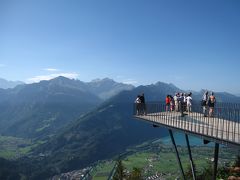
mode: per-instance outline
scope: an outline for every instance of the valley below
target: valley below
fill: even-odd
[[[96,180],[106,180],[113,176],[116,171],[118,161],[121,160],[122,164],[125,169],[124,172],[129,175],[133,169],[136,168],[140,169],[143,177],[143,179],[162,180],[168,180],[181,179],[181,174],[176,157],[175,152],[172,146],[169,142],[170,141],[169,137],[164,137],[166,138],[157,139],[145,142],[139,145],[129,148],[121,154],[110,159],[95,162],[92,166],[87,167],[83,169],[70,172],[54,176],[53,180],[66,178],[67,179],[78,177]],[[193,137],[191,137],[191,140],[194,145],[191,147],[192,153],[197,175],[201,174],[207,170],[212,169],[213,163],[214,149],[213,144],[208,145],[204,145],[201,140]],[[233,165],[239,153],[238,151],[224,146],[220,147],[219,162],[219,169],[229,167]],[[179,142],[178,148],[185,173],[191,180],[191,172],[188,151],[186,146],[182,142],[184,140],[180,134],[176,134],[176,137]]]

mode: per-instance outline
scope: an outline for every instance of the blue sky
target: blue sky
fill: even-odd
[[[154,83],[158,81],[172,83],[181,88],[194,90],[209,89],[216,91],[226,91],[240,95],[240,86],[239,82],[240,72],[240,0],[203,0],[199,1],[179,0],[70,0],[0,0],[0,77],[9,80],[21,80],[29,83],[61,75],[86,81],[91,81],[92,79],[108,77],[120,82],[132,83],[136,85]]]

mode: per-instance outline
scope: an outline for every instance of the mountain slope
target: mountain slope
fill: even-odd
[[[165,97],[166,93],[171,92],[176,92],[178,89],[171,87],[167,84],[163,83],[158,83],[154,85],[141,86],[130,91],[124,91],[107,101],[94,111],[79,119],[66,129],[60,133],[50,141],[37,149],[35,154],[43,153],[47,156],[45,164],[48,164],[47,169],[54,167],[58,167],[61,171],[65,171],[84,167],[100,159],[111,157],[122,152],[127,147],[141,142],[150,139],[167,135],[166,130],[154,128],[149,124],[133,119],[132,115],[133,111],[133,102],[138,94],[143,92],[146,93],[146,101],[158,99],[160,100]]]
[[[47,136],[52,135],[71,122],[77,119],[81,115],[87,112],[101,103],[107,98],[109,98],[123,90],[133,88],[133,86],[119,83],[107,78],[93,82],[87,83],[77,80],[73,80],[63,77],[58,77],[48,81],[42,81],[38,83],[30,84],[20,85],[15,88],[5,90],[0,88],[0,134],[29,138],[43,138]]]
[[[19,86],[13,89],[2,91],[0,93],[0,105],[1,109],[0,116],[0,132],[3,134],[28,138],[38,138],[53,134],[63,127],[71,122],[82,114],[97,106],[103,101],[93,94],[84,89],[85,83],[78,82],[63,77],[59,77],[49,81],[42,81],[39,83]]]

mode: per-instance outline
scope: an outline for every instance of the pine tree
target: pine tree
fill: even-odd
[[[120,159],[117,161],[117,165],[115,174],[113,178],[113,180],[123,180],[125,176],[124,171],[125,168],[124,167],[122,164],[122,162]]]
[[[193,179],[192,176],[193,178],[192,174],[192,170],[190,164],[189,166],[188,164],[187,169],[185,173],[186,178],[189,180]]]
[[[234,164],[235,167],[240,167],[240,155],[238,155]]]
[[[142,172],[140,168],[138,168],[134,167],[133,170],[130,175],[128,179],[129,180],[142,180],[143,179],[142,174]]]

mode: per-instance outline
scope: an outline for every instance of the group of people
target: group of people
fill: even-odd
[[[166,111],[174,111],[179,112],[180,110],[182,117],[184,111],[191,112],[192,102],[192,96],[191,98],[192,93],[191,92],[189,93],[175,93],[174,97],[170,96],[172,95],[167,95],[165,100],[166,106]]]
[[[145,100],[144,93],[140,94],[142,95],[138,95],[135,101],[136,107],[137,115],[146,115],[146,109]]]
[[[191,113],[192,109],[192,94],[191,92],[189,93],[175,93],[175,96],[167,95],[165,99],[166,108],[166,112],[170,112],[174,111],[177,112],[181,112],[181,115],[184,116],[183,112],[187,111],[185,112]],[[214,106],[216,102],[216,99],[213,92],[210,93],[210,96],[207,90],[203,95],[201,103],[203,110],[204,117],[210,116],[208,117],[213,117],[214,111]],[[135,101],[136,107],[137,115],[146,115],[146,109],[144,93],[140,94],[142,95],[138,95]]]
[[[203,95],[202,99],[201,104],[203,108],[203,111],[204,117],[210,116],[208,117],[213,117],[214,113],[214,108],[216,101],[216,99],[213,92],[210,93],[210,97],[208,91],[206,91]],[[208,110],[209,108],[209,112]]]

